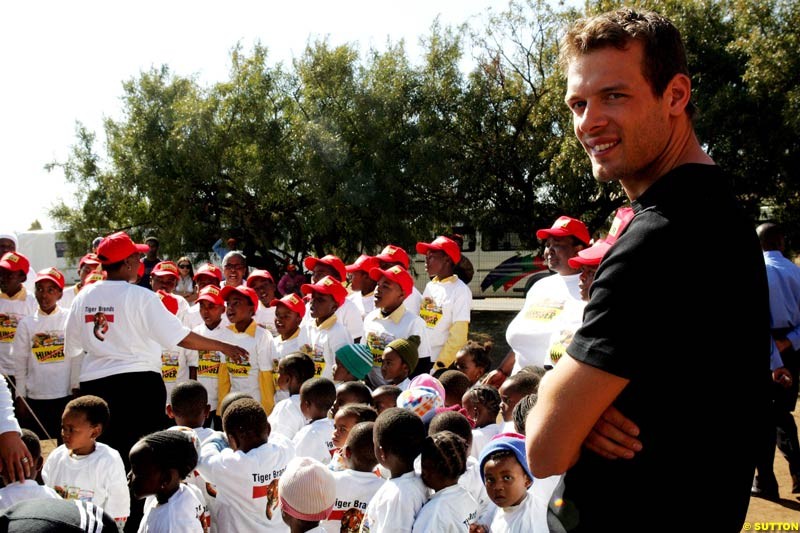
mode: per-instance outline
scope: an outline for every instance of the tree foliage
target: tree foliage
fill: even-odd
[[[433,20],[418,64],[411,63],[402,41],[362,52],[353,44],[333,45],[325,40],[309,42],[303,54],[290,65],[270,63],[268,49],[258,44],[249,52],[233,47],[229,79],[207,87],[164,66],[141,73],[123,84],[121,118],[106,120],[102,156],[95,135],[78,123],[70,158],[60,163],[68,180],[79,185],[73,208],[62,203],[50,214],[65,228],[75,254],[81,254],[96,235],[125,228],[138,238],[157,232],[165,253],[206,252],[217,238],[237,237],[256,264],[273,268],[284,256],[296,260],[307,253],[336,253],[349,260],[391,242],[407,247],[459,223],[473,225],[493,236],[516,230],[533,244],[535,231],[563,213],[582,217],[592,229],[604,229],[610,214],[626,200],[619,185],[599,185],[592,179],[588,159],[573,136],[570,114],[563,103],[564,78],[557,61],[558,41],[566,25],[580,15],[577,11],[540,0],[513,0],[505,11],[492,14],[483,26],[445,27]],[[700,140],[715,160],[733,174],[738,197],[753,214],[767,206],[775,218],[788,223],[800,218],[797,151],[800,103],[798,44],[799,4],[791,0],[663,0],[635,2],[671,17],[685,36],[694,86],[692,95],[700,110],[695,123]],[[586,3],[587,14],[617,7],[622,3],[602,0]],[[473,58],[473,68],[462,70],[467,57]]]

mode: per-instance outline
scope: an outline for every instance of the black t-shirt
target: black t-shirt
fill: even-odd
[[[578,510],[579,531],[672,531],[701,526],[696,517],[703,517],[715,531],[739,531],[745,517],[754,470],[756,434],[762,430],[769,382],[769,309],[765,267],[753,224],[737,208],[726,177],[717,166],[690,164],[676,168],[653,184],[633,205],[636,215],[603,260],[593,283],[582,326],[567,351],[574,358],[631,381],[613,404],[640,427],[643,449],[634,460],[605,460],[584,449],[578,462],[566,475],[564,500]]]

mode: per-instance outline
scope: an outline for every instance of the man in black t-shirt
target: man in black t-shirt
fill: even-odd
[[[575,531],[677,531],[690,527],[698,513],[712,521],[714,531],[738,533],[746,515],[754,469],[757,435],[764,431],[768,400],[770,345],[768,295],[764,265],[752,223],[739,212],[727,177],[701,148],[692,126],[691,84],[680,34],[671,22],[654,12],[623,9],[576,22],[562,41],[562,58],[567,74],[566,102],[573,113],[574,131],[590,158],[594,176],[601,182],[619,181],[631,201],[636,215],[602,261],[593,283],[583,322],[561,361],[541,381],[537,403],[527,421],[528,460],[537,479],[566,472],[562,522]],[[697,262],[698,268],[674,269],[676,257]]]

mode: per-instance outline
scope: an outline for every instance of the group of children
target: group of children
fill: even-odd
[[[273,280],[267,271],[255,271],[240,285],[225,285],[220,269],[211,263],[198,268],[194,278],[199,294],[193,307],[174,304],[169,283],[158,285],[163,304],[199,334],[243,347],[249,353],[243,360],[227,360],[222,353],[179,349],[178,357],[163,358],[162,376],[169,392],[166,412],[175,427],[145,436],[130,450],[114,450],[97,441],[109,421],[108,406],[97,396],[70,397],[76,387],[75,361],[63,360],[63,320],[60,357],[35,325],[29,337],[23,320],[15,344],[18,405],[37,413],[57,411],[55,421],[37,417],[41,436],[63,438],[63,443],[43,463],[41,479],[63,497],[91,499],[124,525],[130,509],[124,464],[131,466],[128,483],[133,498],[147,498],[139,531],[223,531],[278,530],[307,531],[312,523],[327,531],[463,531],[470,529],[529,531],[498,526],[506,508],[521,505],[534,481],[521,454],[523,495],[509,504],[508,489],[488,490],[510,477],[483,453],[505,438],[518,447],[525,424],[515,426],[516,406],[533,405],[539,374],[525,371],[507,380],[499,391],[480,382],[488,370],[489,344],[466,343],[470,303],[469,290],[452,272],[461,252],[451,240],[441,237],[418,245],[432,279],[422,296],[414,288],[405,251],[390,244],[376,258],[362,257],[351,266],[331,255],[306,261],[313,281],[300,287],[305,299],[293,293],[277,299]],[[37,311],[31,312],[31,321],[65,312],[57,304],[63,290],[63,275],[51,268],[36,275]],[[59,389],[48,409],[35,404],[38,381],[56,387],[46,370],[59,375]],[[151,274],[151,279],[169,278],[176,269],[158,263]],[[361,290],[349,294],[343,283],[348,271]],[[348,310],[348,301],[361,317],[355,327]]]

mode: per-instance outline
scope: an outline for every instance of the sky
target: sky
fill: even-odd
[[[0,157],[3,191],[0,201],[0,232],[27,230],[35,219],[46,229],[56,229],[47,212],[61,200],[74,207],[74,187],[66,182],[60,169],[44,171],[46,163],[66,161],[74,143],[77,121],[96,133],[98,142],[104,141],[103,119],[119,117],[122,83],[155,66],[168,65],[174,74],[184,76],[196,75],[204,86],[228,79],[230,50],[239,42],[247,53],[257,41],[268,48],[270,63],[288,62],[301,55],[309,39],[328,38],[331,45],[355,43],[363,53],[371,47],[383,50],[388,39],[395,43],[404,38],[412,62],[419,56],[419,38],[427,34],[437,15],[443,25],[456,25],[469,21],[479,25],[489,11],[502,12],[507,6],[507,0],[406,0],[401,2],[353,0],[317,1],[307,0],[275,1],[141,0],[136,2],[87,0],[63,1],[46,0],[31,2],[7,2],[0,9],[0,47],[4,72],[0,90],[3,123],[0,129]]]

